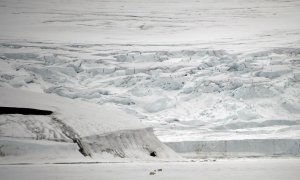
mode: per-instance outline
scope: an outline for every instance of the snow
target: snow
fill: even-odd
[[[56,113],[55,117],[64,121],[68,124],[79,133],[83,136],[90,136],[95,135],[102,134],[115,131],[133,129],[138,129],[145,128],[139,121],[139,120],[130,115],[127,114],[112,105],[104,105],[100,107],[91,103],[82,102],[78,100],[71,100],[57,96],[53,95],[47,95],[40,93],[33,93],[26,91],[21,91],[17,89],[9,88],[0,88],[1,97],[0,98],[0,106],[9,107],[23,107],[39,109],[48,110],[54,111]]]
[[[189,158],[207,158],[211,157],[220,158],[227,158],[250,157],[273,157],[288,156],[295,157],[300,156],[300,139],[243,139],[241,140],[233,140],[201,141],[191,141],[171,142],[165,143],[170,147],[184,157]]]
[[[54,161],[62,160],[65,162],[72,160],[79,159],[79,161],[94,161],[98,160],[103,161],[114,161],[114,159],[135,159],[153,160],[168,159],[180,159],[180,157],[165,145],[160,142],[153,133],[152,128],[146,127],[136,118],[119,109],[114,105],[98,105],[78,100],[73,100],[60,97],[56,95],[50,95],[42,93],[37,93],[11,88],[0,87],[0,107],[12,107],[29,108],[45,110],[49,110],[54,113],[50,115],[40,115],[0,114],[0,143],[1,163],[8,162],[19,162]],[[154,152],[156,157],[149,156]],[[84,156],[91,156],[85,158]]]
[[[78,147],[76,143],[70,142],[59,142],[48,140],[32,140],[29,138],[6,138],[0,137],[1,155],[1,164],[25,163],[35,163],[56,162],[60,161],[67,162],[79,161],[77,162],[91,161],[91,159],[84,158],[80,152]],[[114,161],[112,157],[110,161]]]
[[[7,180],[24,179],[38,180],[39,179],[61,179],[65,180],[72,179],[104,179],[108,180],[113,179],[121,179],[125,180],[138,179],[157,179],[161,180],[170,179],[178,180],[181,179],[196,180],[201,179],[212,180],[216,180],[221,178],[225,180],[237,180],[239,179],[252,180],[257,178],[267,180],[279,180],[284,179],[295,180],[299,179],[300,165],[300,159],[237,159],[235,160],[219,160],[215,161],[211,160],[199,162],[190,162],[158,163],[117,163],[83,164],[49,164],[17,165],[1,165],[0,172],[2,178]],[[150,171],[154,173],[154,175],[150,175]],[[159,168],[163,171],[158,171]]]
[[[48,109],[58,112],[54,115],[59,119],[63,120],[83,137],[91,137],[110,132],[124,132],[142,129],[146,130],[135,135],[140,140],[144,138],[141,134],[150,132],[144,128],[151,126],[160,140],[166,142],[186,142],[227,141],[242,140],[254,142],[252,147],[258,146],[257,140],[280,140],[289,142],[300,138],[300,22],[300,1],[238,0],[202,0],[176,0],[172,1],[158,0],[149,0],[141,1],[131,0],[117,1],[91,0],[87,3],[82,0],[51,0],[1,0],[0,5],[0,87],[10,87],[41,93],[37,94],[26,93],[21,96],[14,90],[1,92],[0,105],[20,105],[28,107]],[[7,135],[16,135],[11,129],[18,128],[24,137],[34,137],[37,135],[21,127],[30,125],[34,121],[36,127],[41,128],[43,132],[56,132],[38,134],[51,139],[56,134],[61,135],[45,123],[52,121],[48,118],[31,117],[17,123],[15,117],[6,117],[10,121],[0,129]],[[56,95],[75,100],[63,100],[53,95]],[[54,102],[54,106],[47,104],[48,101]],[[95,121],[95,119],[105,119],[106,121]],[[155,145],[158,139],[152,139]],[[45,97],[45,93],[52,95]]]
[[[199,1],[195,0],[183,1],[185,0],[165,1],[154,0],[146,1],[125,0],[121,2],[116,0],[108,1],[99,1],[93,0],[83,4],[81,0],[63,1],[57,0],[49,2],[45,0],[40,1],[32,0],[28,1],[5,0],[1,2],[1,21],[2,27],[0,32],[2,39],[16,41],[24,39],[44,44],[40,42],[79,43],[79,47],[86,46],[83,44],[97,44],[107,46],[103,48],[129,48],[133,50],[139,50],[149,46],[163,48],[172,46],[187,47],[216,47],[220,49],[256,49],[263,47],[295,46],[299,41],[299,1],[277,1],[257,0],[253,1],[233,0],[226,1],[212,0]]]
[[[1,123],[2,123],[0,128],[1,136],[6,137],[24,138],[35,139],[39,140],[40,139],[44,139],[60,141],[69,141],[69,139],[56,127],[51,125],[52,123],[52,118],[48,116],[34,115],[27,115],[15,114],[13,115],[1,115],[0,118]]]
[[[67,56],[63,55],[57,56],[55,61],[49,64],[42,56],[52,50],[44,50],[37,47],[26,47],[23,51],[39,51],[40,57],[29,60],[17,59],[13,60],[3,54],[4,58],[1,62],[1,79],[2,86],[15,87],[32,91],[51,93],[68,98],[82,100],[106,106],[115,106],[124,110],[147,125],[155,127],[155,132],[162,141],[171,141],[233,139],[255,139],[259,138],[272,139],[281,138],[292,139],[299,138],[300,100],[298,74],[300,70],[294,60],[299,58],[299,49],[286,49],[282,48],[247,54],[233,54],[223,51],[204,50],[182,51],[132,52],[128,55],[124,52],[119,52],[124,56],[122,62],[118,62],[118,58],[109,53],[102,54],[103,59],[84,59],[78,60],[72,50],[63,51]],[[22,54],[21,49],[8,49]],[[168,123],[169,119],[176,119],[179,121]],[[259,124],[275,121],[263,126]],[[272,65],[273,60],[281,62]],[[168,58],[161,61],[161,56]],[[70,54],[75,56],[70,59]],[[277,124],[280,120],[282,124]]]

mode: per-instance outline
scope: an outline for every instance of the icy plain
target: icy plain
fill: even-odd
[[[68,180],[97,179],[102,180],[111,179],[130,180],[134,179],[145,180],[151,179],[164,180],[170,179],[177,180],[187,179],[192,180],[241,180],[239,179],[248,180],[262,179],[265,180],[280,180],[284,179],[293,180],[298,180],[300,175],[300,159],[236,159],[234,160],[227,160],[200,162],[188,162],[182,163],[178,162],[164,163],[125,163],[81,164],[63,164],[13,165],[1,166],[0,173],[5,180],[25,179],[38,180],[43,179],[47,180],[56,179]]]

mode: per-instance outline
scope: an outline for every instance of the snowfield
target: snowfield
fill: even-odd
[[[83,155],[73,151],[78,145],[86,156],[92,153],[105,160],[103,152],[119,157],[141,158],[147,153],[147,158],[154,159],[149,155],[154,150],[163,158],[179,157],[175,153],[159,142],[164,141],[177,151],[189,157],[273,156],[299,156],[300,118],[300,1],[266,0],[245,1],[241,0],[206,0],[202,1],[194,0],[151,0],[143,1],[131,0],[117,1],[91,0],[87,2],[82,0],[29,0],[0,0],[0,102],[1,106],[10,106],[54,111],[51,116],[0,115],[0,150],[6,159],[6,153],[19,154],[28,150],[13,151],[27,146],[33,147],[27,143],[37,144],[31,152],[37,152],[39,148],[46,147],[54,140],[64,142],[52,142],[60,149],[46,152],[41,157],[61,151],[62,155],[69,154],[75,159]],[[154,135],[151,129],[145,127],[154,127]]]
[[[198,180],[218,180],[221,178],[225,180],[237,180],[241,179],[248,180],[262,179],[267,180],[280,180],[284,179],[295,180],[299,180],[300,170],[300,159],[237,159],[233,160],[219,160],[215,161],[211,160],[203,162],[190,162],[148,163],[113,163],[91,164],[51,164],[17,165],[1,165],[0,172],[2,178],[7,180],[24,179],[38,180],[43,179],[47,180],[56,179],[70,180],[95,179],[105,180],[116,179],[128,180],[137,179],[151,179],[166,180],[170,179],[179,180],[183,179]]]
[[[122,1],[116,0],[91,0],[87,3],[81,0],[54,0],[50,1],[42,0],[0,0],[1,13],[0,20],[2,25],[0,30],[1,38],[9,43],[20,41],[35,42],[43,46],[46,42],[55,44],[66,43],[73,46],[83,47],[88,46],[90,50],[97,47],[99,55],[105,50],[129,49],[133,51],[151,48],[156,50],[169,48],[176,49],[188,49],[200,47],[214,49],[223,49],[239,52],[243,50],[248,52],[252,50],[259,50],[263,48],[284,47],[298,47],[300,38],[299,33],[299,13],[300,0],[291,1],[279,0],[255,0],[251,1],[233,0],[222,1],[218,0],[175,0],[171,1],[165,0],[126,0]]]

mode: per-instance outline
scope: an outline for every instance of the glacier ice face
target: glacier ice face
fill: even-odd
[[[244,157],[267,157],[290,156],[300,156],[300,150],[299,152],[300,143],[300,139],[248,139],[244,140],[230,140],[208,141],[189,141],[175,142],[171,142],[165,143],[183,156],[189,158],[206,158],[217,157],[221,158]]]

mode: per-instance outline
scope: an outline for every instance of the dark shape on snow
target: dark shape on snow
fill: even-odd
[[[150,152],[150,156],[154,157],[158,156],[157,155],[155,151],[151,151],[153,152]]]
[[[48,110],[44,110],[29,108],[10,107],[0,107],[0,115],[7,114],[15,114],[32,115],[50,115],[54,112]]]

